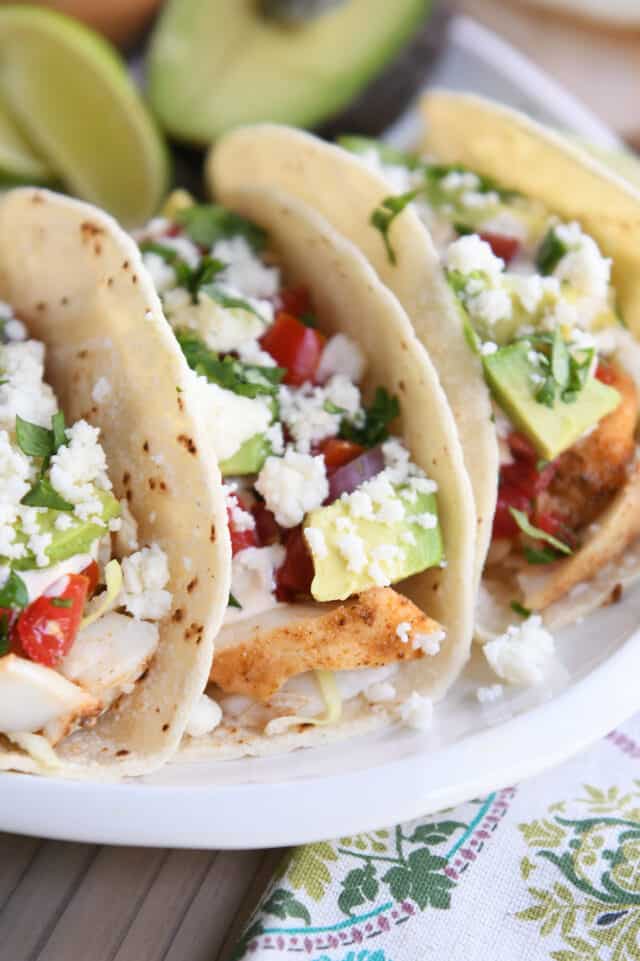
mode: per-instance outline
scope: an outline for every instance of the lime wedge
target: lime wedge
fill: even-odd
[[[169,166],[167,150],[122,62],[111,46],[94,32],[66,16],[35,6],[0,6],[0,93],[29,140],[73,193],[106,209],[128,226],[140,225],[153,214],[167,189]]]
[[[48,183],[54,179],[54,174],[48,165],[38,156],[20,131],[6,105],[0,99],[0,181],[1,185],[15,183]]]

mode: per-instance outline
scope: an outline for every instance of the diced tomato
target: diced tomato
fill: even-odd
[[[601,361],[598,364],[595,374],[596,378],[605,384],[610,385],[614,383],[616,379],[615,371],[611,365]]]
[[[281,530],[276,521],[273,513],[267,508],[263,502],[257,502],[252,509],[252,512],[255,520],[258,540],[261,546],[268,546],[273,544],[279,542]]]
[[[507,438],[507,442],[512,455],[517,459],[527,460],[535,463],[539,458],[535,448],[526,436],[516,431],[512,431]]]
[[[306,326],[291,314],[281,311],[277,315],[274,323],[260,340],[261,347],[270,354],[279,366],[287,370],[284,380],[285,384],[297,386],[314,379],[325,343],[327,339],[316,330]]]
[[[508,264],[517,254],[521,248],[521,242],[516,238],[509,236],[488,232],[481,232],[480,237],[491,246],[494,255],[502,259]]]
[[[320,450],[324,457],[327,472],[329,473],[357,458],[364,452],[365,448],[356,443],[338,438],[332,437],[322,444]]]
[[[89,583],[88,590],[88,596],[92,597],[99,582],[100,573],[98,564],[94,561],[93,561],[80,572],[82,576],[86,577]]]
[[[89,582],[88,578],[78,573],[64,576],[50,586],[46,592],[26,607],[21,613],[17,622],[17,633],[23,650],[27,657],[36,662],[53,668],[71,649],[79,628],[88,592]]]
[[[546,533],[556,537],[562,534],[565,525],[562,519],[551,512],[541,512],[535,513],[532,521],[533,525]]]
[[[500,484],[509,487],[514,487],[520,490],[525,496],[532,499],[548,487],[555,473],[555,467],[554,463],[549,463],[540,471],[528,461],[517,460],[513,463],[500,468]]]
[[[276,573],[276,596],[279,601],[292,601],[297,594],[309,594],[314,574],[313,562],[304,537],[301,526],[289,530],[285,542],[286,553],[285,560]]]
[[[279,309],[288,314],[298,317],[306,313],[310,312],[312,308],[310,296],[308,289],[302,286],[290,288],[280,291],[278,297]]]
[[[238,529],[235,524],[232,512],[232,508],[228,503],[227,512],[232,550],[234,556],[241,551],[249,547],[255,547],[258,543],[257,533],[255,527],[244,529]],[[232,501],[243,510],[248,510],[235,494],[228,495],[228,500]]]
[[[502,484],[499,489],[493,524],[493,538],[514,538],[520,531],[508,508],[512,507],[527,513],[530,508],[530,498],[514,485]]]
[[[171,223],[167,228],[164,235],[168,237],[175,237],[181,234],[183,230],[183,226],[177,223]]]

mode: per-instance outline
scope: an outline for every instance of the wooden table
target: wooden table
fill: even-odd
[[[0,834],[0,961],[134,961],[224,961],[283,853],[278,851],[213,852],[107,847],[40,840]]]

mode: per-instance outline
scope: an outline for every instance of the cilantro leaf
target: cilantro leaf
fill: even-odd
[[[9,617],[7,613],[3,612],[0,616],[0,658],[8,654],[10,649]]]
[[[42,507],[62,511],[74,511],[74,505],[64,500],[58,492],[54,489],[49,480],[41,476],[27,493],[23,497],[20,502],[24,506]]]
[[[192,300],[196,304],[200,289],[206,285],[211,284],[215,277],[226,269],[226,264],[205,254],[196,267],[192,267],[181,258],[175,249],[167,245],[151,241],[145,241],[140,244],[140,249],[143,254],[152,253],[160,257],[175,270],[177,286],[183,287],[191,294]]]
[[[51,603],[54,607],[61,608],[71,608],[73,603],[71,598],[55,597],[51,599]]]
[[[513,599],[510,603],[510,607],[513,611],[521,616],[521,617],[526,618],[530,617],[532,612],[517,601]]]
[[[536,266],[543,275],[548,275],[552,273],[562,258],[568,253],[568,249],[558,236],[554,227],[547,231],[538,251],[536,259]]]
[[[559,329],[556,329],[553,338],[551,356],[551,373],[556,383],[561,390],[567,387],[569,382],[570,370],[570,355],[565,342]]]
[[[341,423],[339,435],[342,439],[348,440],[368,448],[373,447],[387,439],[389,435],[388,426],[400,413],[400,407],[397,397],[389,394],[385,388],[378,387],[372,405],[364,410],[364,419],[362,423],[344,417]]]
[[[397,258],[389,237],[389,231],[394,221],[404,210],[423,191],[420,187],[404,194],[387,196],[372,213],[370,219],[371,225],[381,233],[389,261],[394,265],[397,263]]]
[[[242,236],[254,251],[259,251],[263,249],[266,243],[267,236],[265,231],[254,223],[243,217],[221,206],[212,204],[200,204],[185,208],[177,213],[175,217],[176,222],[182,226],[191,240],[200,246],[210,248],[220,239],[238,236]]]
[[[231,592],[228,599],[228,606],[233,608],[242,609],[242,606]]]
[[[53,449],[55,453],[61,446],[64,446],[67,442],[64,412],[58,411],[53,415],[52,420]]]
[[[46,458],[54,452],[54,436],[53,431],[26,420],[16,415],[16,437],[18,445],[21,451],[28,456]]]
[[[400,150],[381,141],[375,139],[357,135],[342,135],[337,140],[337,144],[352,153],[359,154],[375,151],[383,164],[401,166],[413,170],[423,165],[420,157],[416,154]]]
[[[324,401],[323,408],[325,412],[332,414],[342,414],[346,413],[345,408],[340,407],[332,402],[332,401],[328,399]]]
[[[572,554],[572,549],[564,543],[545,531],[532,525],[525,513],[513,507],[509,507],[509,511],[520,529],[524,534],[537,540],[543,541],[550,545],[558,551],[565,554]]]
[[[201,291],[223,307],[230,309],[236,308],[241,309],[253,314],[260,320],[265,320],[260,314],[247,300],[225,294],[220,288],[213,284],[208,283],[201,287]]]
[[[26,607],[29,601],[27,588],[24,582],[15,571],[12,570],[4,584],[0,590],[0,608],[10,608],[16,610]]]
[[[524,554],[526,561],[530,564],[547,564],[552,563],[559,559],[559,555],[553,549],[549,548],[536,549],[528,547],[524,547]]]
[[[208,381],[240,395],[254,398],[259,395],[276,395],[280,383],[286,371],[282,368],[246,364],[234,357],[227,355],[221,358],[216,352],[210,349],[198,335],[187,329],[182,328],[175,331],[175,335],[189,365],[198,375],[206,377]]]

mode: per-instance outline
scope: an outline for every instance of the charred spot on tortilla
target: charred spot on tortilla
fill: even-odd
[[[69,302],[68,296],[64,296],[60,298],[60,302],[61,306],[67,306]]]
[[[85,359],[88,355],[88,350],[86,349],[82,349],[78,351],[76,355],[78,359]]]
[[[178,442],[191,454],[193,455],[197,454],[197,448],[192,438],[184,434],[180,434],[177,438]]]
[[[122,269],[126,271],[128,270],[130,265],[129,260],[125,260],[122,264]]]
[[[187,592],[190,593],[194,590],[198,583],[198,577],[194,577],[187,585]]]
[[[215,524],[211,524],[210,528],[209,539],[212,544],[216,541],[216,529]]]
[[[149,451],[149,442],[145,440],[142,445],[142,450],[146,453],[150,452]]]
[[[172,621],[176,623],[180,623],[183,619],[184,613],[183,609],[177,608],[174,612],[172,616]]]
[[[40,301],[36,303],[36,309],[40,312],[42,312],[46,310],[47,305],[45,301]]]

